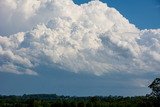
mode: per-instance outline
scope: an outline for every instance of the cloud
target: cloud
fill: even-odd
[[[134,78],[133,83],[135,87],[139,87],[144,88],[149,86],[151,81],[150,81],[147,79],[135,79]]]
[[[71,15],[71,11],[72,12],[76,13],[77,12],[71,9],[76,7],[76,5],[70,0],[63,0],[57,1],[59,0],[24,0],[1,0],[0,3],[0,35],[9,35],[23,31],[27,31],[32,29],[35,26],[40,23],[44,23],[48,22],[51,18],[61,16],[59,15],[64,14]]]
[[[0,14],[1,14],[0,18],[2,23],[0,26],[0,31],[4,30],[5,32],[12,33],[18,31],[24,30],[26,32],[21,32],[7,36],[1,34],[0,39],[0,71],[5,72],[10,72],[18,74],[24,74],[37,75],[37,71],[34,70],[41,65],[52,67],[56,67],[77,73],[81,72],[93,74],[98,75],[109,73],[113,73],[119,72],[135,74],[152,72],[157,73],[160,69],[160,29],[140,30],[133,25],[129,23],[129,21],[120,14],[116,9],[108,7],[107,5],[99,1],[92,1],[86,4],[78,5],[74,4],[72,0],[29,0],[25,1],[19,0],[6,0],[0,2]],[[32,30],[26,31],[28,29]]]
[[[160,8],[160,5],[156,5],[156,8]]]

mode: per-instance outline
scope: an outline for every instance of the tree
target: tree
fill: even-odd
[[[156,78],[148,87],[152,89],[152,91],[151,95],[159,98],[160,96],[160,78]]]

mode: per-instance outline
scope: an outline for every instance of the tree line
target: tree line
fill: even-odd
[[[148,87],[152,89],[152,92],[149,94],[145,96],[126,97],[120,96],[105,96],[107,97],[101,96],[91,96],[87,97],[65,96],[59,96],[55,94],[33,94],[27,95],[25,94],[22,96],[8,95],[10,96],[0,95],[0,107],[160,107],[160,78],[156,78]]]
[[[32,94],[32,95],[14,96],[0,96],[0,107],[159,107],[160,103],[160,101],[157,97],[147,96],[128,97],[116,96],[110,96],[104,97],[100,96],[86,97],[77,97],[63,96],[59,96],[55,94]]]

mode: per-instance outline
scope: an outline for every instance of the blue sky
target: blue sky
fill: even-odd
[[[57,68],[52,69],[45,66],[40,66],[42,67],[36,68],[33,70],[38,71],[38,76],[26,75],[19,75],[10,73],[6,73],[0,72],[0,94],[5,95],[9,95],[14,94],[18,95],[27,94],[48,93],[48,94],[53,93],[60,95],[82,96],[95,95],[101,95],[105,96],[110,95],[133,96],[138,95],[143,95],[148,94],[151,90],[146,86],[159,74],[150,72],[144,73],[133,74],[117,73],[110,73],[99,76],[93,74],[85,73],[78,73],[70,72]],[[158,0],[102,0],[102,2],[107,3],[108,6],[116,8],[121,14],[137,27],[140,29],[155,29],[160,28],[160,1]],[[82,3],[86,3],[90,0],[74,0],[74,2],[80,5]],[[143,86],[143,83],[145,83],[145,86]],[[135,84],[130,84],[130,83],[134,83]],[[0,60],[2,59],[4,58],[0,58]]]
[[[97,95],[106,96],[110,95],[129,96],[134,96],[143,95],[147,94],[151,92],[147,87],[139,87],[137,82],[137,85],[130,84],[130,82],[133,82],[133,78],[137,79],[138,78],[147,79],[151,81],[155,78],[155,74],[149,74],[149,73],[144,75],[138,74],[140,75],[128,75],[120,73],[118,74],[109,74],[101,76],[92,75],[88,74],[88,75],[82,73],[78,74],[58,69],[53,69],[51,70],[47,68],[43,67],[38,69],[41,71],[38,76],[18,75],[7,73],[0,73],[0,82],[1,86],[0,93],[3,95],[12,95],[35,94],[39,94],[43,93],[48,94],[55,93],[59,95],[83,96],[93,96]]]

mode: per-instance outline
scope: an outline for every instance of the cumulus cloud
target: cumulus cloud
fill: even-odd
[[[0,35],[9,35],[23,31],[32,30],[30,29],[40,23],[44,23],[48,22],[51,18],[61,16],[61,14],[64,14],[73,16],[75,15],[72,15],[77,13],[77,11],[72,9],[78,7],[70,0],[37,0],[1,0],[0,3]]]
[[[20,74],[29,74],[38,75],[34,70],[41,65],[46,65],[50,67],[56,67],[70,71],[75,72],[82,72],[89,73],[97,75],[101,75],[105,73],[116,72],[124,72],[136,74],[138,73],[153,72],[158,72],[160,69],[160,29],[142,30],[138,29],[119,13],[116,9],[108,7],[107,5],[99,1],[92,1],[88,3],[80,5],[74,4],[72,0],[25,0],[27,1],[19,0],[6,0],[0,2],[0,13],[4,16],[0,16],[1,20],[5,19],[0,26],[0,31],[4,30],[5,32],[14,33],[11,31],[19,31],[21,27],[25,30],[32,29],[25,32],[21,32],[7,36],[1,34],[0,39],[0,71],[5,72],[10,72]],[[16,20],[20,20],[17,22]],[[11,26],[11,28],[7,27]],[[12,24],[13,26],[9,25]]]

